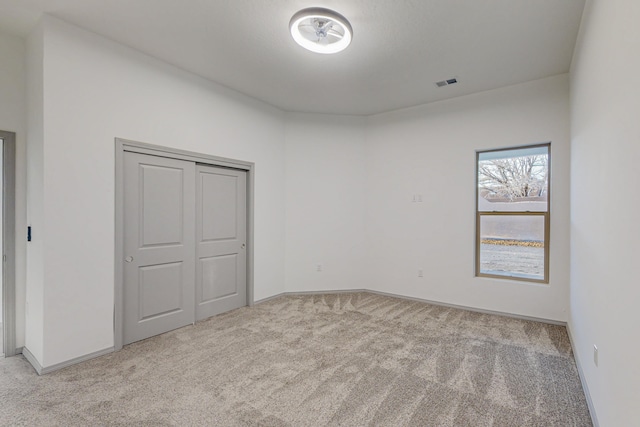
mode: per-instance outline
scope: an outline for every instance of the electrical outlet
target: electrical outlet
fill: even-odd
[[[423,269],[418,269],[418,277],[423,277]]]
[[[323,267],[322,264],[317,264],[316,266],[316,270],[317,272],[321,272]]]
[[[593,355],[594,363],[597,367],[598,365],[598,348],[595,344],[594,346],[593,345],[594,349]]]

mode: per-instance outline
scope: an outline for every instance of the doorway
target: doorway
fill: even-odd
[[[0,188],[2,188],[2,197],[0,197],[0,213],[2,217],[0,221],[0,234],[2,238],[2,257],[0,261],[0,276],[2,292],[0,294],[0,350],[5,357],[16,355],[15,330],[16,313],[15,264],[15,133],[0,130],[0,168]]]
[[[237,307],[253,304],[253,163],[217,157],[120,139],[116,139],[116,224],[114,346],[116,351],[126,344],[171,330]]]

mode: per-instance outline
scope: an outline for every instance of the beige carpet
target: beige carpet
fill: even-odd
[[[465,311],[368,293],[281,297],[250,308],[239,309],[212,319],[125,347],[122,351],[40,377],[21,356],[0,361],[0,421],[1,425],[58,426],[138,425],[295,426],[534,426],[591,426],[591,422],[565,328],[550,325]]]

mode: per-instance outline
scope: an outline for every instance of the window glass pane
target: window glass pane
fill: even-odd
[[[480,274],[500,275],[540,280],[544,280],[545,253],[544,248],[544,234],[545,215],[492,215],[480,216]]]
[[[549,146],[482,152],[478,154],[478,210],[488,212],[494,211],[501,212],[523,211],[544,212],[548,210],[548,175]]]

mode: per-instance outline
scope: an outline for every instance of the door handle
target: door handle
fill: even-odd
[[[246,246],[244,242],[243,244],[242,242],[241,249],[245,249]]]
[[[125,262],[130,263],[135,259],[131,256],[129,256],[125,258]]]

